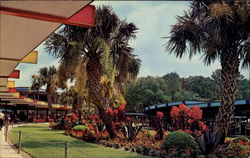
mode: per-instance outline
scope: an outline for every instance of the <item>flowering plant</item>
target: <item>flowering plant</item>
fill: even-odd
[[[183,104],[180,104],[179,107],[175,106],[172,107],[170,114],[172,121],[173,130],[177,130],[180,129],[190,134],[201,134],[205,132],[208,128],[206,124],[201,120],[202,118],[202,110],[197,106],[196,105],[191,108],[190,108]]]

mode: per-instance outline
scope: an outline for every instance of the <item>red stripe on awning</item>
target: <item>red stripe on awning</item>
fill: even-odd
[[[9,92],[11,93],[15,93],[16,92],[16,88],[9,88]]]
[[[87,6],[83,8],[78,12],[70,18],[66,18],[64,17],[47,14],[34,12],[30,11],[17,9],[13,8],[4,7],[0,7],[0,14],[22,17],[40,20],[54,22],[65,24],[78,26],[83,27],[93,27],[95,23],[94,24],[95,20],[94,16],[95,12],[95,7],[90,5]]]
[[[20,78],[20,70],[13,70],[9,76],[7,77],[10,78]]]

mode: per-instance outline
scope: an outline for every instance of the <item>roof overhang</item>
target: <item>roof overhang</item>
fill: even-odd
[[[16,99],[16,97],[9,88],[14,88],[16,84],[12,81],[8,81],[8,78],[19,78],[20,74],[20,71],[14,70],[19,63],[31,63],[36,64],[37,60],[38,52],[33,50],[38,46],[52,33],[56,30],[63,24],[73,25],[81,27],[93,27],[95,23],[94,12],[95,14],[95,6],[88,5],[94,0],[83,0],[81,1],[1,1],[0,6],[0,68],[0,100],[11,100]],[[4,94],[8,92],[11,94]]]
[[[27,56],[39,45],[53,32],[62,24],[66,24],[79,26],[84,27],[90,27],[94,26],[95,22],[94,17],[95,7],[88,5],[93,0],[85,0],[83,1],[1,1],[0,6],[0,28],[0,77],[8,77],[18,64],[24,60],[26,56]]]

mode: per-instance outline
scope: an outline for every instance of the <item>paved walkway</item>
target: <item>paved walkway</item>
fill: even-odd
[[[5,129],[4,126],[0,132],[0,158],[23,158],[23,156],[19,155],[15,149],[13,149],[12,145],[7,142],[5,142],[5,140],[4,131]],[[11,126],[9,126],[9,131],[11,128]]]

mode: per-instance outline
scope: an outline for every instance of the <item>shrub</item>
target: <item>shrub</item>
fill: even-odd
[[[196,146],[195,142],[190,134],[184,132],[174,131],[167,135],[163,142],[162,147],[164,149],[168,150],[172,148],[176,148],[178,150],[189,148],[195,148]]]
[[[82,131],[86,130],[86,126],[84,125],[77,125],[73,127],[73,130],[76,131]]]

